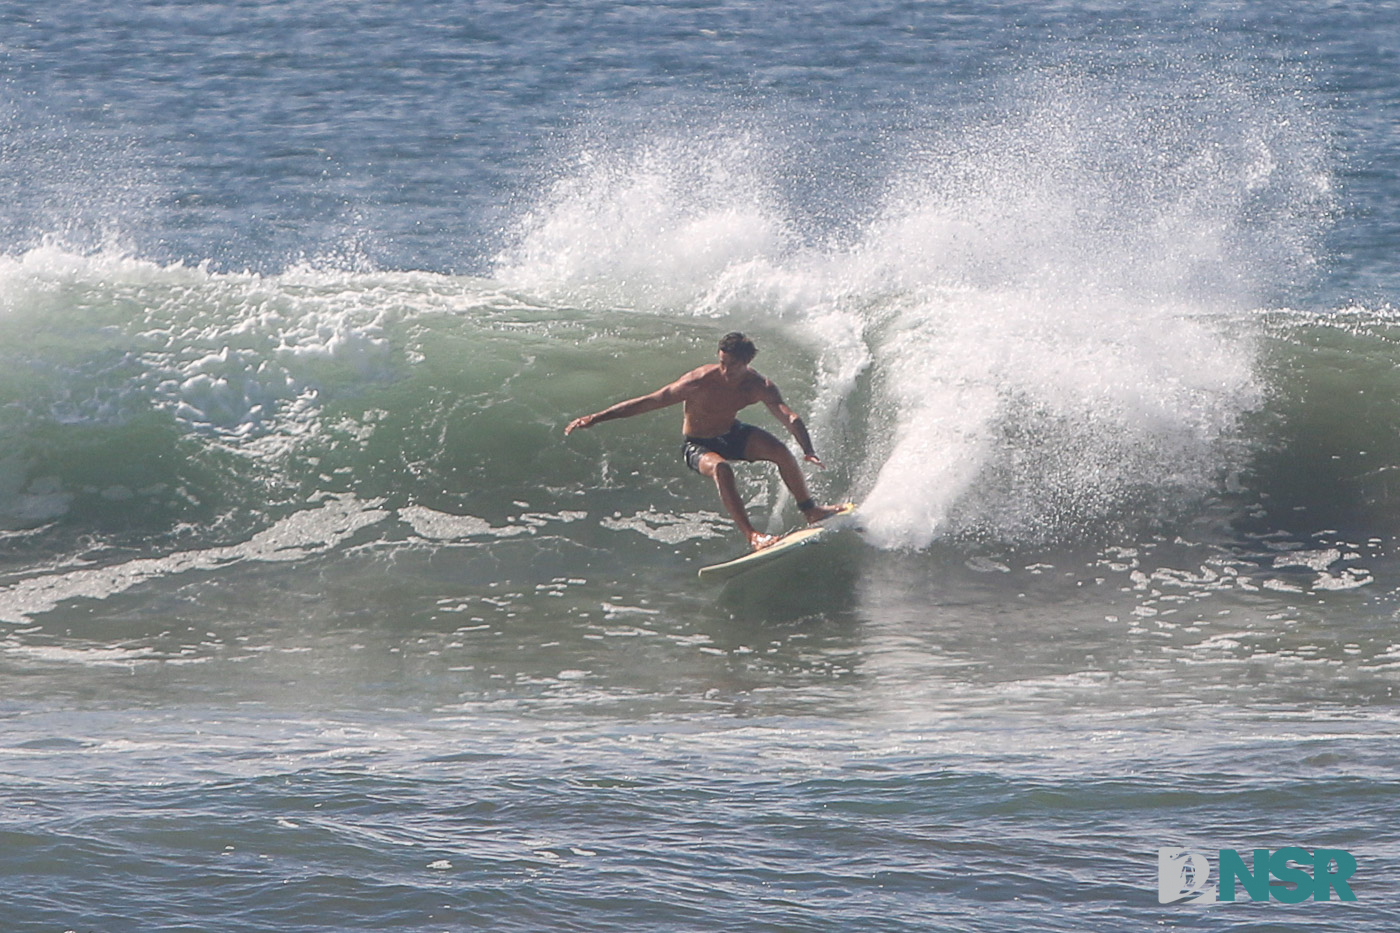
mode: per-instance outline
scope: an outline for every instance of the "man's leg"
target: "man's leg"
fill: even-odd
[[[782,479],[800,507],[807,502],[809,507],[801,509],[808,523],[815,523],[838,513],[837,507],[818,505],[810,494],[801,466],[786,445],[773,435],[759,428],[753,428],[749,434],[744,455],[751,460],[763,460],[774,462],[778,467]]]
[[[773,543],[776,537],[758,532],[751,524],[739,492],[731,464],[717,452],[707,452],[698,459],[697,466],[699,472],[715,481],[722,501],[730,515],[751,546],[756,550]]]

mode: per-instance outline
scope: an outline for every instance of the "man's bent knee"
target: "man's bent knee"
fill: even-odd
[[[697,464],[697,471],[703,475],[712,478],[718,478],[722,471],[732,477],[733,469],[729,462],[719,454],[711,452],[700,458]]]
[[[758,460],[781,463],[785,459],[794,459],[789,449],[777,438],[765,431],[755,428],[750,434],[745,450],[745,456],[750,460]]]

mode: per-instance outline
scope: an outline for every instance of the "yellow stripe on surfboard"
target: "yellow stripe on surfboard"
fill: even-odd
[[[819,524],[808,526],[785,534],[774,543],[757,551],[752,551],[730,561],[700,568],[699,577],[707,579],[723,580],[789,554],[799,548],[814,542],[833,529],[833,522],[854,512],[856,504],[848,502],[840,505],[840,511]]]

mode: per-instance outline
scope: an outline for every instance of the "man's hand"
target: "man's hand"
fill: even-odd
[[[575,419],[568,424],[564,430],[566,436],[572,433],[575,429],[588,428],[592,426],[596,415],[590,414]]]
[[[820,468],[824,468],[824,464],[818,455],[813,453],[804,455],[804,460]]]

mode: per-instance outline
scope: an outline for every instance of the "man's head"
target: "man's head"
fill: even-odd
[[[730,356],[743,363],[748,364],[756,356],[757,350],[753,342],[742,333],[738,332],[731,332],[723,337],[719,344],[719,351]]]

